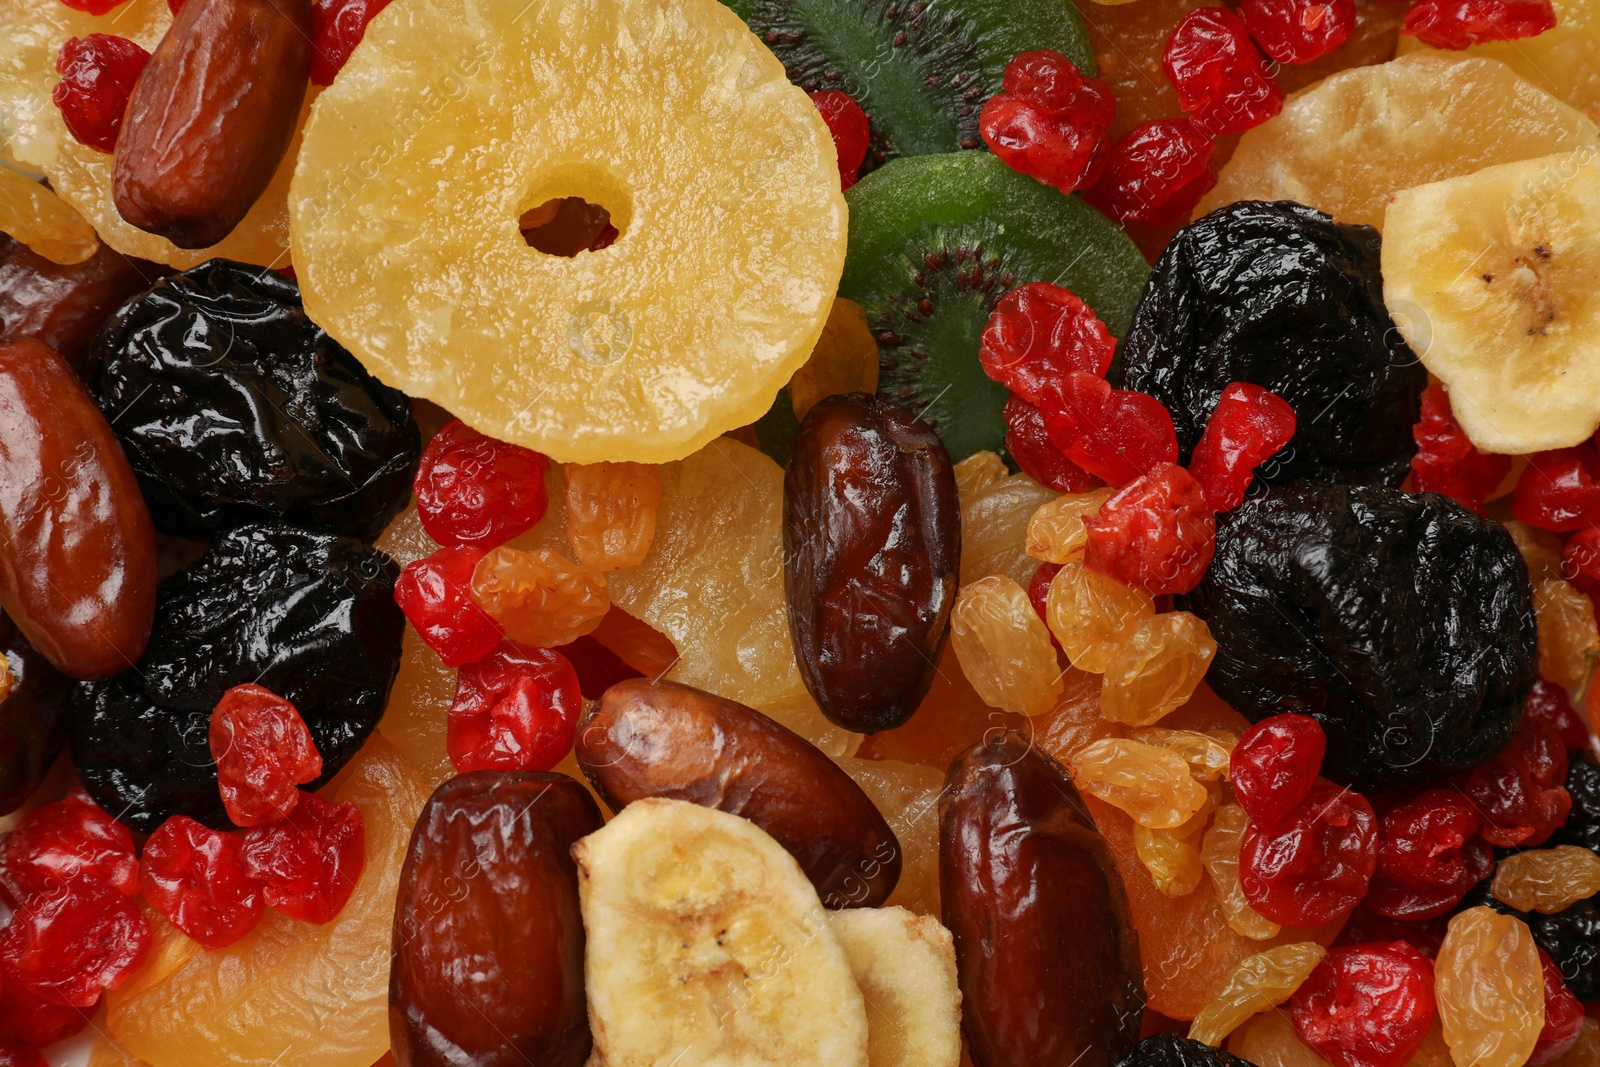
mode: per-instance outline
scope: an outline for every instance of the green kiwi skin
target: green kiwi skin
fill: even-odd
[[[980,335],[996,303],[1011,288],[1034,281],[1054,282],[1083,298],[1119,338],[1126,333],[1150,268],[1122,229],[1085,203],[1016,172],[984,151],[898,159],[864,178],[845,195],[851,212],[847,259],[838,294],[862,305],[880,347],[880,393],[905,405],[934,425],[955,462],[984,449],[1004,454],[1003,406],[1008,392],[984,374],[978,356]]]

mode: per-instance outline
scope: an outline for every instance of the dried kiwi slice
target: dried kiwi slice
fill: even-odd
[[[808,92],[836,88],[851,94],[869,114],[872,136],[863,174],[892,158],[981,148],[977,117],[985,100],[999,91],[1004,67],[1017,53],[1048,48],[1065,54],[1087,72],[1095,73],[1093,54],[1084,24],[1070,0],[724,0],[776,54],[793,82]]]
[[[881,368],[879,392],[911,408],[935,426],[955,462],[981,450],[1003,451],[1005,389],[985,376],[978,359],[979,337],[998,299],[1012,287],[1034,281],[1050,281],[1071,290],[1087,302],[1119,337],[1126,333],[1149,269],[1136,247],[1118,226],[1076,197],[1062,194],[1014,171],[988,153],[962,152],[895,160],[854,186],[847,195],[851,219],[848,252],[839,294],[861,304],[879,341]]]

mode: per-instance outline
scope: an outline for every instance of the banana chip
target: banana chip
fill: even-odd
[[[842,945],[866,1002],[869,1067],[957,1067],[961,1054],[960,1019],[961,1002],[952,936],[937,920],[897,907],[836,911],[829,916],[834,933]]]

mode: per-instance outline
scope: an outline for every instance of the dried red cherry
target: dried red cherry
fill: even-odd
[[[1459,50],[1487,41],[1506,41],[1535,36],[1555,27],[1557,18],[1550,0],[1417,0],[1407,12],[1401,32],[1410,35],[1435,48]]]
[[[1412,431],[1419,449],[1410,462],[1416,491],[1441,493],[1482,514],[1484,502],[1505,477],[1511,467],[1511,456],[1478,452],[1453,415],[1447,392],[1439,384],[1432,384],[1421,394],[1421,418]]]
[[[1229,775],[1239,802],[1256,825],[1271,828],[1309,796],[1320,770],[1326,750],[1326,736],[1320,722],[1308,716],[1289,713],[1265,718],[1247,730],[1240,738],[1231,755]]]
[[[208,743],[217,766],[221,797],[231,820],[238,826],[250,826],[282,819],[292,810],[299,797],[298,786],[318,779],[323,764],[310,731],[292,703],[260,685],[248,684],[231,687],[214,708],[209,722]]]
[[[1180,104],[1200,131],[1212,137],[1246,131],[1281,112],[1283,95],[1242,21],[1225,7],[1202,7],[1190,12],[1177,25],[1168,40],[1162,58],[1163,69],[1176,90]]]
[[[149,920],[130,897],[102,885],[81,880],[63,891],[36,895],[14,914],[0,935],[0,985],[14,986],[48,1004],[77,1008],[94,1007],[103,991],[121,984],[142,965],[150,947],[151,931]]]
[[[1082,372],[1069,372],[1058,381],[1046,382],[1039,407],[1051,440],[1075,464],[1112,485],[1123,486],[1163,463],[1175,463],[1179,454],[1172,418],[1160,401],[1147,394],[1114,388],[1101,378]]]
[[[1293,1027],[1306,1044],[1338,1067],[1402,1067],[1422,1043],[1435,1017],[1432,961],[1408,943],[1401,941],[1334,947],[1291,998]]]
[[[1572,801],[1564,785],[1568,769],[1567,752],[1556,729],[1545,721],[1524,717],[1511,741],[1492,758],[1467,774],[1460,788],[1475,807],[1481,819],[1480,835],[1491,844],[1501,848],[1531,848],[1543,843],[1567,821]]]
[[[1076,370],[1104,378],[1115,356],[1116,340],[1094,311],[1072,292],[1048,282],[1033,282],[1012,290],[1000,299],[981,336],[979,358],[985,373],[1031,404],[1039,404],[1045,384]]]
[[[1210,138],[1187,119],[1148,121],[1123,136],[1110,149],[1107,167],[1100,181],[1083,195],[1087,201],[1104,213],[1118,220],[1141,222],[1156,226],[1171,226],[1186,221],[1201,197],[1217,184],[1218,177],[1210,162],[1216,146]]]
[[[130,831],[96,805],[82,790],[74,790],[63,800],[42,806],[27,815],[0,844],[0,892],[14,908],[37,895],[55,893],[83,883],[104,886],[129,896],[139,892],[138,861]]]
[[[1477,883],[1489,876],[1494,866],[1493,849],[1475,835],[1481,822],[1471,803],[1457,791],[1431,788],[1399,802],[1380,818],[1377,869],[1364,906],[1385,917],[1414,921],[1437,917],[1453,909]]]
[[[1553,683],[1539,679],[1534,684],[1524,708],[1524,719],[1544,724],[1555,730],[1567,750],[1589,748],[1592,739],[1588,727],[1573,705],[1566,691]]]
[[[1244,501],[1257,468],[1288,445],[1296,427],[1296,416],[1292,407],[1278,395],[1258,385],[1246,382],[1232,382],[1225,388],[1192,455],[1189,470],[1203,487],[1207,500],[1215,511],[1230,511]]]
[[[441,548],[428,558],[408,564],[395,583],[395,600],[425,643],[436,652],[447,666],[459,666],[487,655],[504,637],[503,628],[471,598],[471,586],[474,569],[487,554],[487,549],[471,546]]]
[[[1013,393],[1007,400],[1003,410],[1003,416],[1008,427],[1005,439],[1006,448],[1023,473],[1042,485],[1060,492],[1083,492],[1101,484],[1100,480],[1074,463],[1051,441],[1040,410]]]
[[[313,924],[324,924],[339,915],[364,870],[366,855],[363,822],[360,810],[351,802],[334,804],[313,793],[304,793],[287,820],[245,830],[240,856],[247,874],[262,884],[266,904],[288,917]]]
[[[1544,949],[1539,948],[1544,987],[1544,1024],[1533,1050],[1526,1062],[1534,1067],[1541,1067],[1557,1060],[1577,1041],[1585,1016],[1585,1008],[1567,986],[1559,967]]]
[[[979,118],[979,132],[990,149],[1011,168],[1067,193],[1094,184],[1106,164],[1105,133],[1115,116],[1115,103],[1109,88],[1098,79],[1086,77],[1068,57],[1048,49],[1019,54],[1006,65],[1002,91],[985,102]]]
[[[1334,942],[1335,946],[1357,945],[1375,942],[1404,941],[1431,959],[1436,957],[1448,928],[1448,917],[1416,921],[1396,920],[1374,913],[1364,900],[1351,915]]]
[[[94,1014],[93,1009],[80,1009],[49,1003],[14,982],[4,978],[13,961],[4,954],[4,942],[0,939],[0,1038],[10,1039],[37,1048],[42,1048],[80,1033],[89,1026]]]
[[[141,879],[145,898],[171,923],[207,950],[219,949],[237,941],[255,928],[264,913],[262,887],[247,874],[243,865],[240,839],[231,833],[210,829],[190,818],[179,815],[167,820],[145,843]]]
[[[527,647],[507,641],[480,660],[463,667],[458,673],[456,695],[448,716],[447,749],[453,765],[461,772],[484,770],[550,770],[572,749],[583,700],[578,677],[568,659],[552,649]]]
[[[1354,0],[1241,0],[1239,14],[1248,30],[1268,56],[1280,63],[1304,65],[1338,48],[1348,40],[1356,27],[1356,6]]]
[[[48,1061],[35,1049],[23,1043],[0,1039],[0,1067],[49,1067]]]
[[[98,33],[68,39],[61,47],[56,64],[61,79],[52,90],[52,98],[72,136],[82,144],[106,153],[113,152],[121,131],[126,105],[151,54],[131,39]],[[101,7],[96,1],[82,8]],[[103,6],[108,10],[121,0]]]
[[[364,35],[367,23],[387,6],[390,0],[315,0],[311,12],[311,57],[309,71],[310,82],[320,86],[330,85]]]
[[[546,512],[548,501],[544,483],[549,461],[540,453],[484,435],[458,420],[450,421],[432,438],[423,454],[414,483],[419,518],[426,533],[442,545],[476,545],[492,549],[534,527]]]
[[[1567,541],[1563,551],[1562,576],[1577,585],[1589,595],[1594,596],[1594,591],[1600,590],[1600,526],[1589,526],[1575,532]]]
[[[1199,583],[1215,552],[1216,519],[1200,484],[1182,467],[1165,462],[1127,485],[1103,505],[1098,513],[1082,519],[1087,533],[1085,565],[1156,596],[1188,592]]]
[[[1241,886],[1249,903],[1261,914],[1282,925],[1302,928],[1317,926],[1349,914],[1365,895],[1376,866],[1378,836],[1373,808],[1361,794],[1332,786],[1315,786],[1304,801],[1269,829],[1253,823],[1246,830],[1240,853]]]
[[[1600,457],[1591,443],[1576,447],[1543,452],[1530,456],[1528,466],[1519,477],[1513,496],[1512,513],[1520,521],[1542,529],[1563,532],[1600,524]]]
[[[841,177],[841,188],[848,191],[858,179],[860,169],[866,157],[870,141],[870,122],[865,112],[849,94],[836,90],[823,90],[809,94],[828,127],[835,146]]]

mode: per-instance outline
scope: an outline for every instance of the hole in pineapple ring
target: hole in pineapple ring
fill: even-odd
[[[521,201],[516,224],[525,243],[537,252],[552,256],[571,258],[582,252],[599,252],[609,247],[625,233],[631,216],[631,197],[626,186],[606,169],[595,164],[561,167],[543,174]]]

